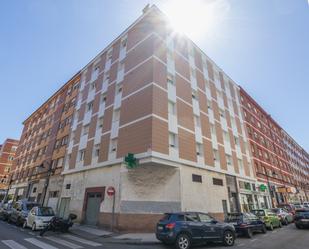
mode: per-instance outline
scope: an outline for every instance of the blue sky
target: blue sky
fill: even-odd
[[[143,7],[148,3],[154,3],[164,11],[167,1],[125,0],[114,1],[94,0],[30,0],[26,1],[9,0],[1,2],[0,21],[0,143],[7,137],[19,138],[22,130],[22,122],[54,92],[118,35],[141,14]],[[307,0],[216,0],[221,6],[215,15],[219,17],[208,31],[203,19],[195,26],[200,27],[198,36],[192,37],[196,44],[218,64],[232,79],[246,89],[300,145],[309,150],[309,49],[309,6]],[[224,6],[224,16],[220,10]]]

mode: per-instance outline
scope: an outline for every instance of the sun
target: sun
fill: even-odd
[[[193,39],[198,39],[204,36],[211,34],[217,27],[219,23],[225,16],[229,8],[229,6],[226,0],[168,0],[163,3],[162,9],[168,17],[170,21],[171,26],[178,32],[183,33],[187,35]]]

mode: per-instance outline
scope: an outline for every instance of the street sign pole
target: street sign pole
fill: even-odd
[[[113,198],[112,213],[112,217],[111,230],[113,233],[114,229],[114,220],[115,216],[114,218],[115,214],[115,195],[114,193]]]
[[[113,233],[114,229],[114,225],[115,221],[114,223],[115,217],[115,192],[116,192],[114,187],[111,186],[107,188],[107,194],[108,196],[113,198],[112,209],[111,225],[111,230]]]

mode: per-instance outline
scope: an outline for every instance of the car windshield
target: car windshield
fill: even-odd
[[[52,208],[50,207],[41,207],[39,208],[38,209],[38,216],[54,216],[54,212]]]
[[[240,214],[228,214],[226,218],[226,221],[229,222],[233,222],[238,221],[242,219],[242,215]]]
[[[252,213],[256,215],[257,216],[262,217],[260,216],[265,216],[265,214],[264,210],[252,210]]]
[[[296,211],[296,215],[309,215],[309,209],[307,210],[298,210]]]
[[[29,211],[34,207],[38,206],[38,204],[36,203],[27,203],[26,205],[26,209]]]
[[[278,208],[273,208],[275,209],[270,209],[275,213],[280,213],[280,209]]]

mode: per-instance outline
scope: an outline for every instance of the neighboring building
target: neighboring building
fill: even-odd
[[[36,201],[40,203],[44,202],[50,206],[56,208],[58,199],[62,185],[62,177],[61,175],[66,146],[71,125],[72,115],[74,111],[75,99],[79,86],[79,74],[77,74],[64,85],[43,104],[23,122],[24,126],[17,151],[12,174],[12,183],[9,192],[15,199],[28,198],[29,200]]]
[[[10,138],[6,139],[2,145],[0,145],[0,201],[3,199],[7,191],[9,184],[9,173],[10,173],[13,162],[18,144],[19,140],[9,139]]]
[[[135,22],[86,66],[81,72],[81,81],[68,149],[63,174],[65,176],[61,198],[61,210],[78,214],[79,221],[92,225],[110,225],[113,206],[113,198],[106,195],[106,190],[110,185],[116,189],[115,210],[116,214],[115,223],[118,229],[152,229],[159,216],[166,212],[185,210],[196,210],[208,212],[221,219],[226,212],[268,206],[267,191],[260,191],[252,167],[239,99],[239,87],[190,40],[183,36],[176,35],[169,27],[164,16],[156,7],[151,7]],[[123,159],[129,153],[133,153],[139,161],[138,167],[128,170]],[[246,197],[241,207],[239,202],[240,192]]]
[[[292,168],[292,172],[294,180],[294,188],[288,189],[290,188],[282,189],[285,194],[287,192],[292,194],[287,195],[287,202],[301,202],[309,200],[309,154],[299,145],[298,145],[296,141],[283,130],[282,129],[283,138],[288,157],[288,160]]]
[[[254,163],[257,179],[268,185],[271,190],[272,203],[274,207],[277,203],[292,202],[300,202],[306,199],[304,190],[300,195],[299,191],[308,183],[308,175],[309,169],[308,154],[298,145],[294,141],[272,118],[253,98],[248,95],[243,88],[240,88],[241,101],[245,120],[246,128],[251,148],[251,152]]]

